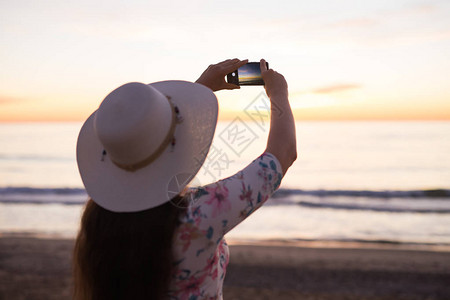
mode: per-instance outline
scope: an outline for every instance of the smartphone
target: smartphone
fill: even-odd
[[[260,64],[259,62],[250,62],[231,73],[227,74],[227,82],[230,83],[242,86],[243,85],[265,85],[261,75]],[[268,63],[266,62],[267,69],[269,69]]]

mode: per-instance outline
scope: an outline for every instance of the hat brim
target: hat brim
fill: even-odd
[[[174,135],[175,139],[175,146],[168,145],[161,155],[149,165],[141,169],[131,172],[121,169],[111,162],[108,155],[103,155],[104,148],[98,138],[94,129],[95,112],[89,117],[82,127],[77,141],[77,161],[80,174],[88,195],[99,205],[108,210],[116,212],[132,212],[145,210],[165,203],[184,189],[187,184],[194,178],[204,162],[214,136],[217,121],[218,111],[217,99],[211,89],[199,84],[182,81],[164,81],[149,84],[165,95],[170,96],[173,104],[178,107],[182,121],[176,127]],[[149,128],[149,135],[154,131],[160,128]]]

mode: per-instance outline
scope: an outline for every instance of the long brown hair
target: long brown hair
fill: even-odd
[[[78,300],[151,299],[165,299],[169,287],[172,268],[172,242],[174,233],[177,226],[181,209],[170,202],[144,211],[129,213],[114,213],[99,206],[92,200],[88,200],[81,221],[81,225],[75,245],[73,266],[74,276],[74,299]],[[182,196],[178,196],[171,201],[182,201]]]

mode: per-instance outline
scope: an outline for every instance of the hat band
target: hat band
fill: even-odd
[[[118,163],[111,159],[112,162],[118,167],[122,169],[130,172],[134,172],[149,165],[161,155],[168,145],[173,140],[173,136],[175,131],[177,120],[175,116],[175,109],[173,105],[170,100],[170,96],[166,96],[171,108],[171,115],[172,119],[170,128],[165,138],[158,148],[149,156],[143,160],[139,162],[130,165],[122,164]]]

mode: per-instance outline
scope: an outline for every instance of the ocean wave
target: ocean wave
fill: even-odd
[[[394,205],[374,203],[369,204],[365,203],[361,204],[357,203],[325,203],[302,201],[295,203],[303,207],[316,208],[324,208],[342,210],[356,210],[369,211],[380,212],[403,213],[429,213],[450,214],[450,206],[441,207],[443,206],[425,207],[415,207],[410,205]]]
[[[3,187],[5,188],[0,188],[0,195],[13,194],[31,194],[35,195],[40,194],[48,194],[67,195],[82,194],[86,194],[85,189],[81,188],[44,188],[22,187]]]
[[[84,203],[88,197],[86,191],[81,188],[44,188],[22,187],[6,187],[4,188],[0,188],[0,203],[30,204],[52,204],[75,205],[79,205]]]
[[[353,197],[376,198],[381,198],[385,199],[394,198],[450,198],[450,189],[437,189],[415,190],[383,190],[379,191],[369,190],[314,190],[289,189],[279,189],[273,196],[273,198],[284,197],[295,195],[303,195],[319,197]]]
[[[287,189],[280,189],[272,197],[274,201],[271,201],[269,205],[297,205],[310,208],[319,209],[328,209],[352,211],[366,211],[396,213],[429,213],[450,214],[450,189],[411,190],[407,191],[395,190],[374,191],[368,190],[309,190]]]
[[[380,191],[330,190],[310,190],[288,189],[280,189],[273,195],[272,199],[268,201],[267,205],[296,205],[309,208],[318,209],[329,209],[355,211],[365,211],[399,213],[431,213],[450,214],[450,189],[398,191]],[[74,205],[81,205],[86,202],[88,196],[86,192],[83,188],[46,188],[24,187],[5,187],[0,189],[0,203],[29,204],[51,204]]]
[[[369,190],[327,190],[321,189],[315,190],[287,189],[281,188],[275,192],[272,198],[282,198],[290,196],[299,196],[303,195],[307,196],[324,197],[336,197],[340,196],[347,197],[382,198],[384,199],[389,198],[450,198],[450,189],[438,189],[416,190],[383,190],[379,191]],[[85,189],[83,188],[47,188],[25,187],[0,187],[0,195],[13,194],[45,194],[68,195],[73,195],[86,194]]]

